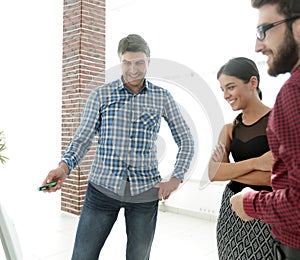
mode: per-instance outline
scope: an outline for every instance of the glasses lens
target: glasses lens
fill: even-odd
[[[262,41],[265,37],[265,32],[263,28],[264,27],[258,27],[256,32],[256,36],[258,40]]]

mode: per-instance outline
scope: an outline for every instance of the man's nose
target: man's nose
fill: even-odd
[[[129,70],[131,73],[135,73],[137,70],[137,64],[136,66],[135,62],[131,62],[129,69]]]
[[[255,47],[255,52],[257,52],[257,53],[262,51],[264,47],[264,43],[261,41],[257,39],[256,38]]]

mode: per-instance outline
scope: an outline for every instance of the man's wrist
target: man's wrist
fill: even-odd
[[[172,179],[179,184],[182,183],[182,180],[176,177],[171,177],[171,179]]]
[[[68,165],[64,162],[60,162],[59,164],[59,168],[61,168],[67,176],[69,173],[69,169]]]
[[[256,218],[257,218],[255,210],[254,201],[256,197],[259,192],[257,191],[249,191],[243,195],[243,207],[246,214],[251,217]]]

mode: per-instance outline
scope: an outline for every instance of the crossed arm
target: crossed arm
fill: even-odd
[[[259,157],[257,157],[238,162],[231,163],[229,160],[229,156],[230,146],[232,139],[232,124],[226,124],[223,128],[219,136],[218,144],[215,149],[210,159],[208,173],[209,171],[209,177],[211,181],[221,181],[234,180],[243,183],[251,185],[260,185],[271,186],[271,181],[270,179],[271,175],[271,168],[274,160],[271,152],[268,152]]]

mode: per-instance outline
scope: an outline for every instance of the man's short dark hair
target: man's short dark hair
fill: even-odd
[[[278,5],[278,10],[277,10],[279,14],[283,14],[287,18],[300,14],[300,0],[251,0],[252,7],[257,8],[257,9],[267,4],[276,5],[274,4]]]
[[[118,54],[120,58],[122,54],[128,51],[129,52],[144,52],[148,58],[149,56],[150,58],[150,51],[149,47],[147,43],[140,35],[134,34],[130,34],[127,36],[120,40],[118,48]]]

